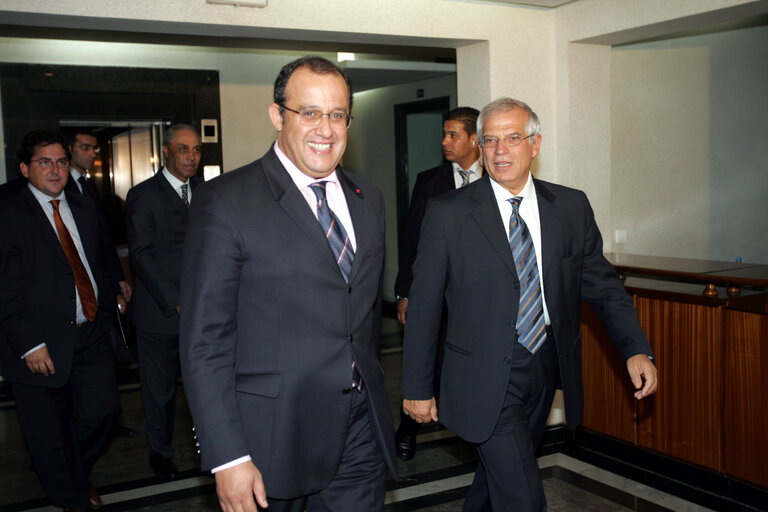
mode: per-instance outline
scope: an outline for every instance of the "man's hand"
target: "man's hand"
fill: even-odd
[[[119,284],[120,290],[121,288],[121,293],[126,302],[130,302],[132,294],[132,290],[131,287],[127,281],[120,281]]]
[[[125,299],[123,295],[116,295],[116,300],[119,312],[124,315],[127,311],[127,304]]]
[[[397,301],[396,305],[397,313],[397,319],[402,325],[406,325],[406,316],[408,305],[408,298],[402,298]]]
[[[45,345],[29,354],[24,359],[30,371],[47,376],[55,373],[54,363],[51,358],[48,350]]]
[[[418,423],[428,423],[431,421],[438,421],[436,401],[434,397],[428,400],[413,400],[403,399],[403,411]]]
[[[216,487],[220,505],[223,512],[257,512],[256,502],[263,508],[267,508],[268,504],[261,474],[251,461],[247,461],[232,467],[214,473],[216,483]]]
[[[637,390],[634,394],[634,397],[639,400],[656,393],[658,382],[657,368],[646,354],[637,354],[627,360],[627,367],[632,383]]]

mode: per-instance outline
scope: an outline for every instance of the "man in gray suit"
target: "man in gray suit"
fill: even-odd
[[[342,71],[326,59],[308,57],[286,64],[278,75],[269,115],[278,133],[277,141],[261,159],[206,183],[197,190],[185,244],[182,272],[181,360],[186,392],[195,424],[204,469],[214,471],[222,510],[254,511],[269,506],[269,511],[383,511],[386,467],[396,475],[393,425],[379,362],[381,294],[384,251],[384,208],[382,194],[376,187],[338,166],[345,149],[352,105],[350,85]]]
[[[202,181],[196,174],[201,158],[201,143],[199,135],[192,126],[180,124],[169,127],[164,136],[163,150],[166,162],[164,168],[153,177],[133,187],[127,195],[127,232],[132,266],[136,277],[132,313],[137,332],[138,360],[148,442],[150,447],[149,463],[157,475],[174,478],[179,474],[174,462],[171,443],[174,424],[175,393],[179,371],[179,294],[182,250],[188,219],[188,208],[194,188]]]

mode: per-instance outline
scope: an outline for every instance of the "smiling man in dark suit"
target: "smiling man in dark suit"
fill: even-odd
[[[101,499],[88,481],[88,475],[99,453],[106,445],[119,410],[118,392],[107,327],[116,299],[124,306],[118,286],[109,275],[106,257],[99,242],[97,212],[94,203],[64,190],[68,177],[69,163],[64,136],[57,133],[39,131],[26,134],[19,154],[21,174],[30,181],[27,186],[6,200],[0,208],[0,329],[0,363],[2,375],[10,381],[25,438],[45,492],[53,503],[68,510],[83,510],[101,507]]]
[[[352,103],[351,89],[344,73],[327,59],[308,57],[288,63],[278,74],[269,116],[278,133],[277,141],[261,159],[200,186],[193,208],[184,253],[182,293],[182,370],[200,447],[203,469],[213,469],[222,510],[254,511],[269,506],[269,512],[302,511],[366,512],[383,510],[386,468],[396,475],[393,426],[379,362],[384,236],[384,203],[379,189],[338,166],[346,146]]]
[[[476,444],[480,461],[464,511],[545,511],[546,502],[534,452],[543,430],[557,386],[563,388],[568,426],[576,427],[582,419],[583,393],[581,369],[580,308],[582,299],[592,305],[617,349],[625,359],[637,400],[655,393],[658,373],[650,358],[652,351],[638,322],[635,309],[615,270],[602,255],[602,240],[586,196],[580,191],[534,179],[529,171],[542,143],[538,116],[523,102],[504,97],[485,106],[478,120],[478,137],[482,147],[487,176],[472,185],[433,200],[424,219],[414,272],[404,343],[402,388],[404,410],[420,423],[439,419],[433,388],[433,368],[444,304],[447,310],[447,331],[441,382],[440,421],[462,438]]]
[[[397,305],[397,317],[401,324],[406,324],[409,291],[413,280],[412,266],[416,256],[421,226],[428,201],[435,197],[457,189],[479,179],[482,175],[482,165],[476,131],[476,122],[480,111],[470,107],[460,107],[450,111],[446,116],[443,126],[442,148],[446,161],[440,165],[418,174],[413,190],[405,231],[404,246],[395,285],[395,290]],[[404,460],[411,460],[415,453],[419,424],[401,410],[401,420],[396,435],[396,444],[398,456]],[[439,348],[436,364],[439,373],[441,354]],[[441,329],[440,339],[445,340],[444,323]],[[436,395],[440,383],[436,381]]]
[[[192,199],[193,191],[202,180],[196,174],[201,158],[201,140],[195,129],[191,125],[178,124],[170,127],[165,131],[163,146],[165,165],[155,176],[133,187],[127,195],[127,231],[131,262],[135,275],[132,315],[137,331],[138,360],[148,442],[150,448],[149,463],[157,475],[172,478],[178,477],[178,469],[173,461],[172,436],[174,427],[175,395],[179,373],[179,298],[182,250],[188,219],[188,207]]]

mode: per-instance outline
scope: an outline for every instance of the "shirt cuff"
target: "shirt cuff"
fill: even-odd
[[[216,467],[211,470],[211,473],[214,474],[222,470],[227,469],[236,465],[246,462],[251,461],[250,454],[245,456],[241,457],[232,461]]]
[[[41,348],[46,346],[46,344],[45,342],[38,345],[31,349],[21,356],[22,361],[24,359],[33,352],[36,351]]]

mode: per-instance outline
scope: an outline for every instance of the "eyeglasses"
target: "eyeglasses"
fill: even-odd
[[[92,149],[95,153],[99,153],[101,149],[99,145],[92,145],[84,143],[81,144],[73,146],[81,149],[82,151],[87,152],[91,150]]]
[[[305,126],[319,126],[323,116],[328,116],[331,127],[338,129],[348,129],[351,124],[352,116],[345,111],[334,111],[329,113],[325,113],[317,109],[301,107],[298,111],[281,104],[280,107],[290,111],[299,115],[300,123]]]
[[[63,158],[54,161],[54,160],[47,158],[38,158],[40,159],[30,160],[30,163],[37,163],[40,167],[44,169],[48,169],[55,165],[59,168],[65,168],[69,167],[69,161]]]
[[[481,138],[480,145],[487,149],[497,148],[499,141],[502,141],[508,148],[515,147],[519,145],[525,140],[535,135],[536,134],[532,134],[524,137],[516,134],[503,138],[492,136],[485,136]]]

